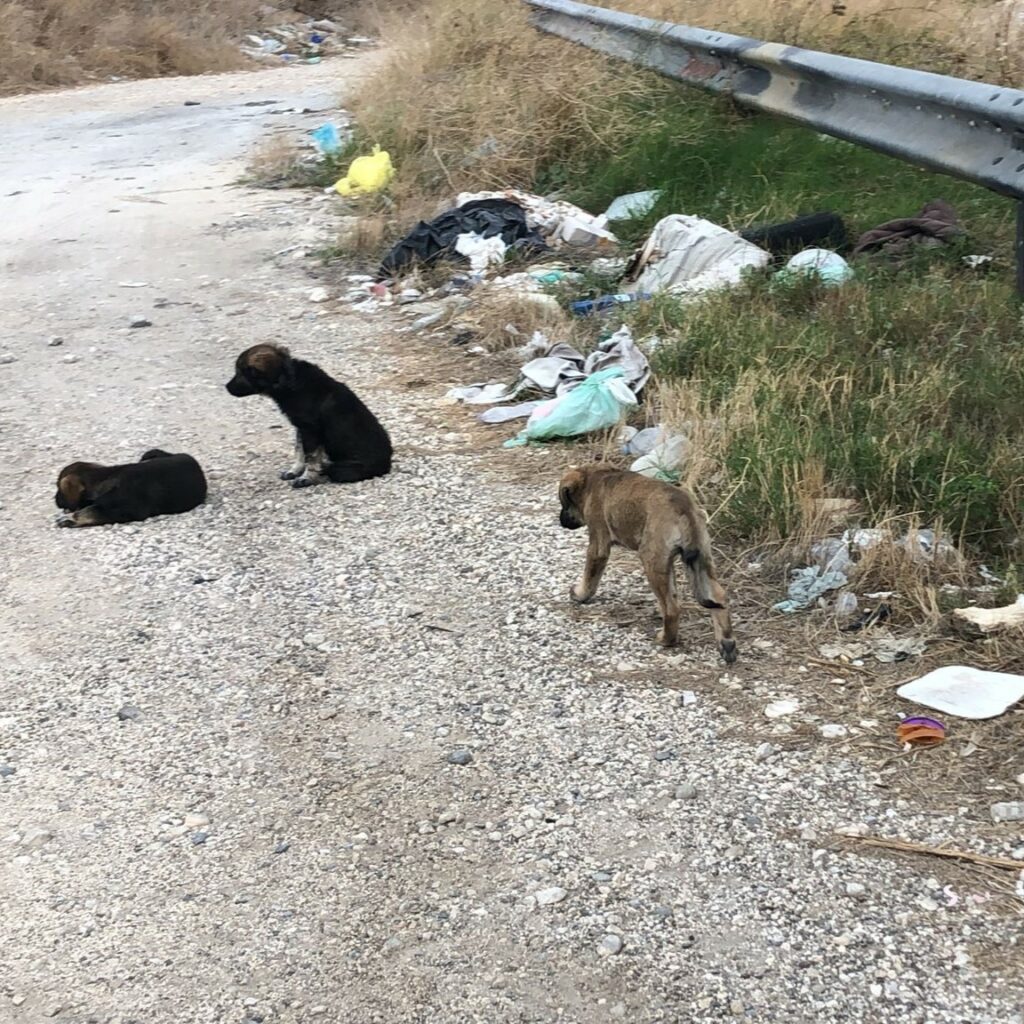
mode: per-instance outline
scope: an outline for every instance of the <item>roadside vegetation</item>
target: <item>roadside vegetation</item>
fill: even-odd
[[[694,479],[721,527],[752,543],[787,543],[814,534],[822,497],[855,498],[861,522],[917,523],[937,528],[1004,567],[1020,561],[1024,519],[1024,327],[1012,284],[1012,204],[988,192],[777,121],[740,111],[730,104],[533,32],[520,5],[499,0],[431,0],[416,19],[385,27],[391,61],[357,99],[358,148],[375,141],[390,150],[398,171],[389,206],[377,208],[397,235],[428,205],[462,190],[514,186],[560,196],[598,213],[618,194],[657,187],[665,192],[656,209],[624,232],[629,243],[641,239],[658,218],[672,212],[694,213],[733,229],[827,209],[843,215],[852,238],[888,218],[914,215],[925,202],[940,196],[954,205],[968,234],[962,245],[922,252],[906,264],[859,263],[855,281],[833,291],[807,282],[781,290],[765,277],[693,305],[666,298],[632,305],[621,315],[641,335],[656,335],[659,387],[650,412],[703,424]],[[1020,79],[1020,53],[1007,48],[1010,22],[999,22],[1004,5],[933,3],[886,13],[881,5],[858,4],[858,15],[828,13],[843,5],[675,2],[666,4],[633,0],[614,7],[1001,83]],[[967,253],[994,256],[985,273],[965,265]],[[596,339],[599,320],[574,327]]]

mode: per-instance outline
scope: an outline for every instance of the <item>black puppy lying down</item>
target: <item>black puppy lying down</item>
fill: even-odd
[[[247,349],[236,359],[236,374],[226,385],[227,391],[236,398],[260,393],[271,397],[296,429],[295,463],[279,475],[298,489],[325,481],[354,482],[386,475],[391,469],[392,447],[389,435],[374,415],[346,385],[334,379],[314,364],[292,357],[286,348],[270,344],[260,344]]]
[[[198,462],[188,454],[172,454],[155,449],[145,452],[138,463],[110,466],[85,462],[73,462],[60,471],[55,499],[57,506],[66,511],[58,518],[57,525],[63,527],[80,527],[139,521],[153,516],[187,512],[204,502],[207,492],[206,478]]]

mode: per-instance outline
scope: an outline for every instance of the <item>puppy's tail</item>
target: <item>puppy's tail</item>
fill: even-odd
[[[689,548],[681,547],[679,551],[689,575],[696,600],[703,608],[711,610],[722,609],[726,606],[719,598],[722,592],[715,578],[713,559],[708,538],[704,536],[698,539],[698,546]]]

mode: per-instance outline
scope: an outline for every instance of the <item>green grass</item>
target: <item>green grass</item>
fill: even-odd
[[[616,194],[654,187],[665,192],[655,211],[619,231],[627,241],[636,242],[667,212],[688,212],[736,229],[827,209],[843,215],[853,241],[861,232],[893,217],[913,215],[927,201],[942,196],[955,206],[969,235],[961,245],[922,251],[902,265],[860,262],[854,282],[833,290],[806,282],[782,289],[758,274],[746,286],[693,304],[666,297],[627,308],[622,315],[640,333],[655,333],[661,340],[654,363],[661,380],[686,393],[687,404],[725,425],[714,440],[716,489],[729,496],[717,521],[737,534],[754,539],[791,537],[805,525],[809,480],[824,478],[828,493],[859,498],[869,517],[917,514],[923,523],[940,526],[988,557],[1011,558],[1024,528],[1024,327],[1012,284],[1013,204],[987,191],[767,117],[740,113],[727,102],[664,85],[637,99],[630,97],[636,129],[619,139],[613,154],[584,147],[545,167],[537,189],[559,191],[585,208],[600,211]],[[960,259],[967,252],[994,254],[998,262],[988,276],[965,268]]]

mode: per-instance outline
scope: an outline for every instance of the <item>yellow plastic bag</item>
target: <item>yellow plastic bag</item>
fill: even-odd
[[[388,185],[394,176],[394,170],[389,153],[381,150],[379,145],[374,147],[371,155],[358,157],[351,164],[346,175],[335,183],[335,189],[341,196],[351,196],[379,192]]]

